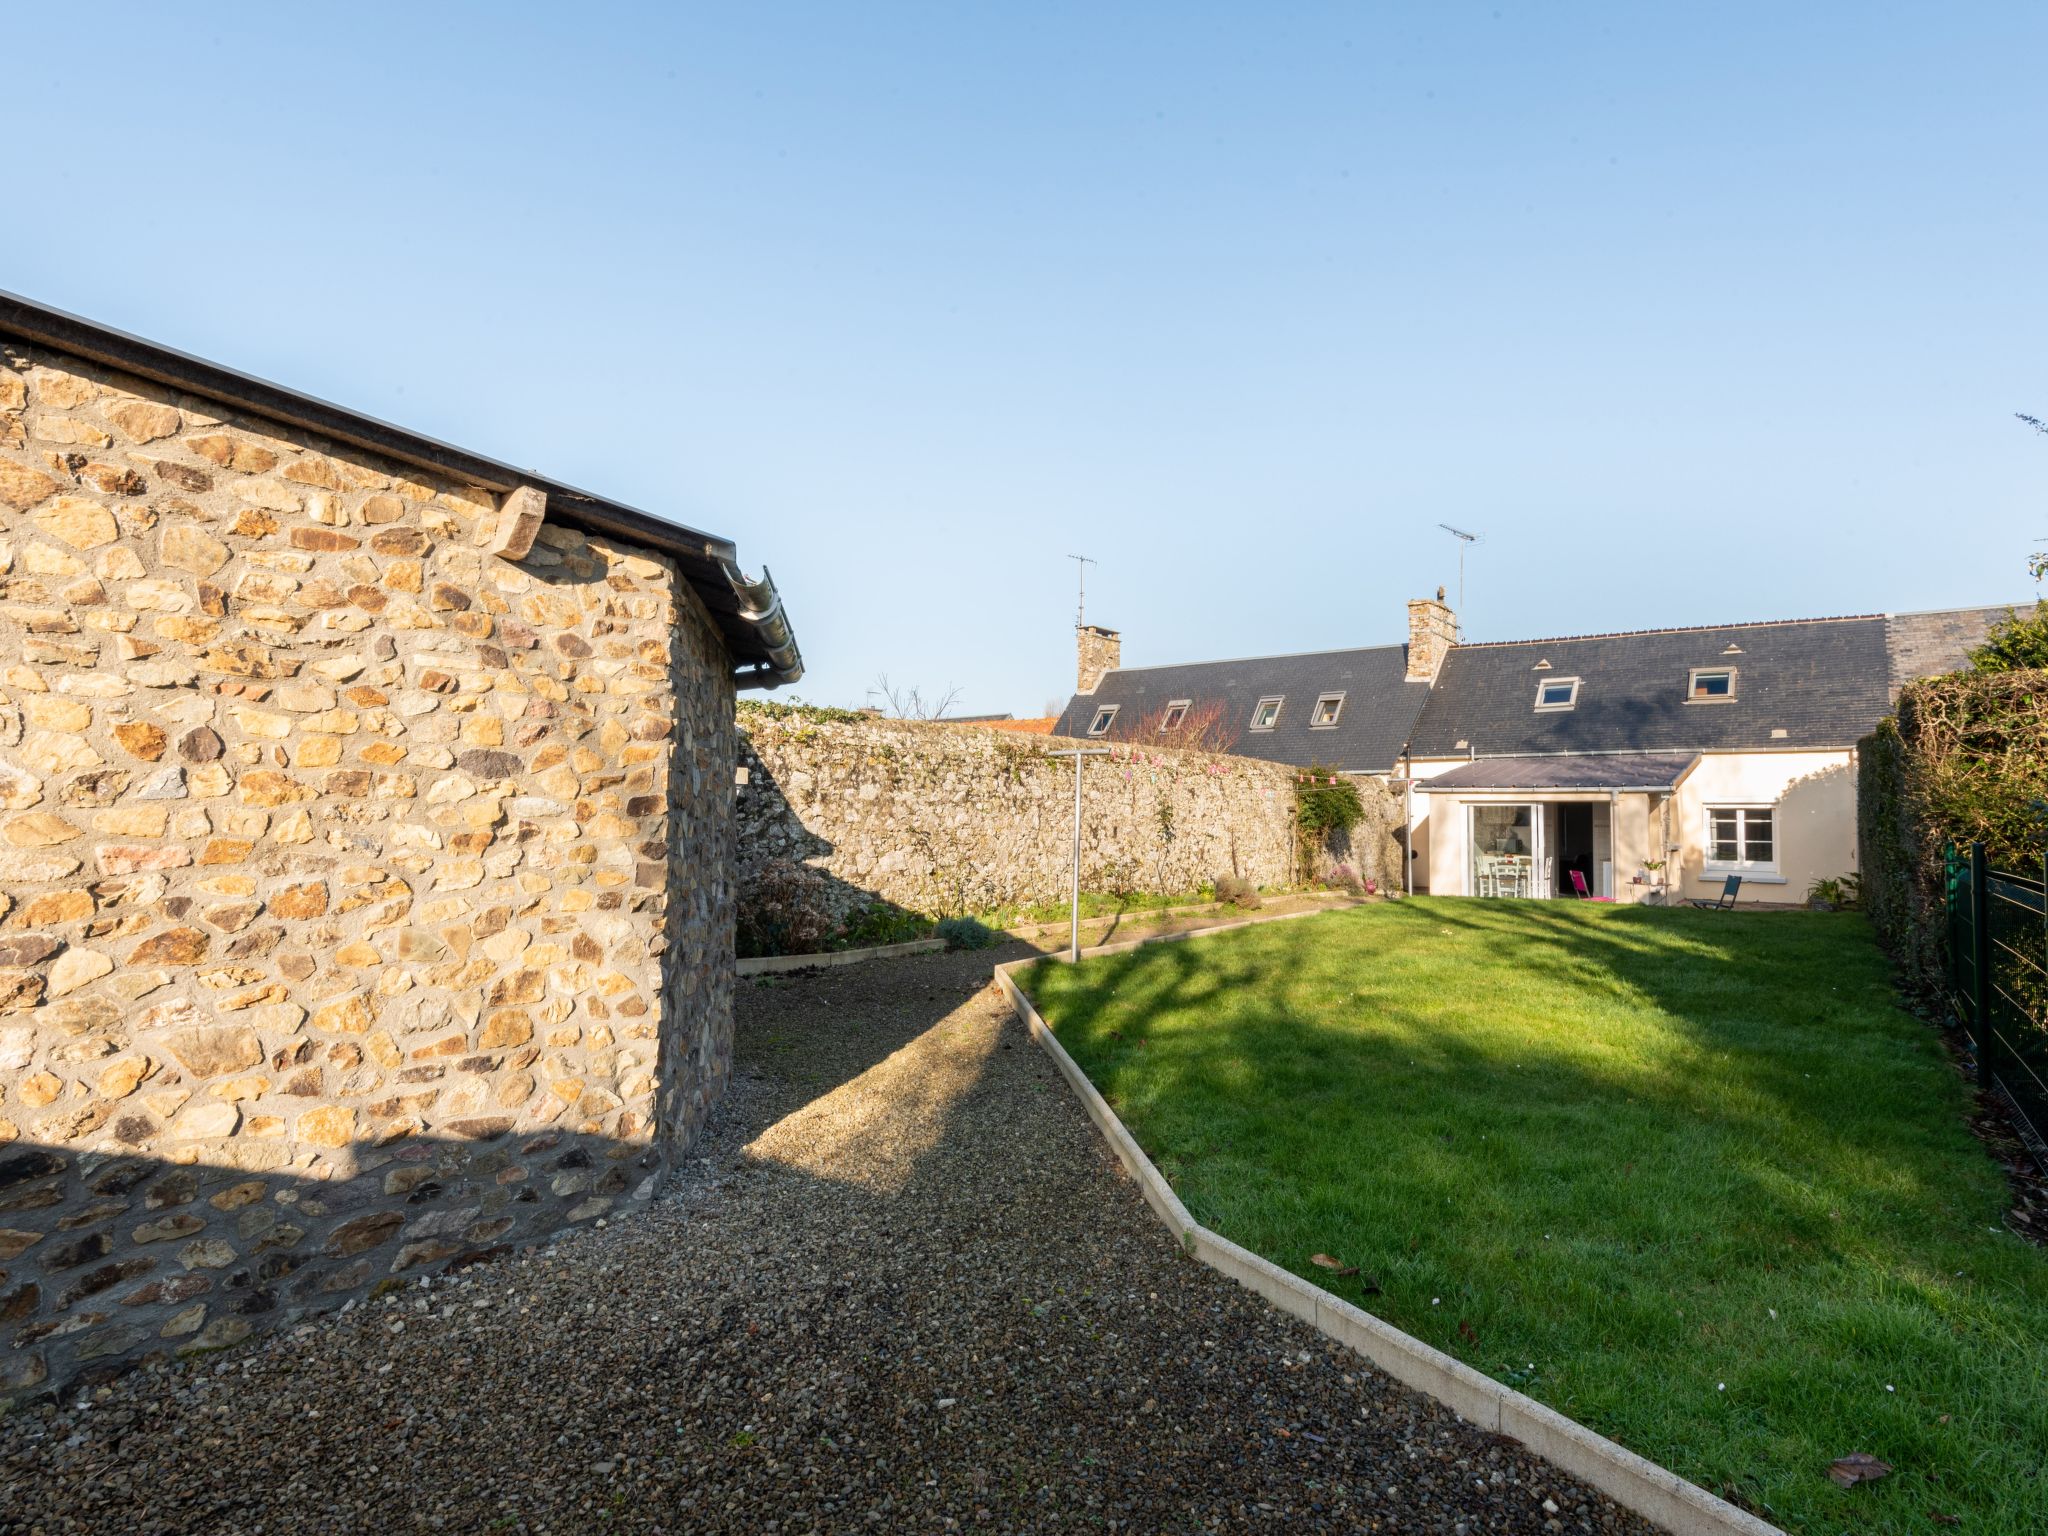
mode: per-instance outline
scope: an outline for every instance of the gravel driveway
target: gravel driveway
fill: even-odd
[[[183,1373],[123,1377],[86,1410],[41,1408],[0,1423],[0,1531],[59,1533],[534,1532],[1129,1531],[1645,1532],[1652,1528],[1504,1440],[1464,1425],[1181,1254],[1102,1147],[1077,1104],[988,984],[990,964],[1019,950],[923,956],[741,986],[738,1078],[695,1163],[653,1210],[524,1258],[435,1281]]]

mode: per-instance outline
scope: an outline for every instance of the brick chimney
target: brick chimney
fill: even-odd
[[[1406,680],[1433,683],[1448,651],[1457,641],[1456,617],[1446,602],[1444,589],[1440,585],[1434,599],[1417,599],[1408,601],[1408,636]]]
[[[1120,666],[1120,632],[1097,626],[1077,625],[1077,693],[1092,694],[1105,674]]]

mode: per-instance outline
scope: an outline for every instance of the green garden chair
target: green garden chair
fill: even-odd
[[[1689,899],[1688,905],[1697,908],[1712,910],[1729,910],[1735,907],[1743,878],[1737,874],[1726,877],[1722,894],[1716,898],[1699,898]]]

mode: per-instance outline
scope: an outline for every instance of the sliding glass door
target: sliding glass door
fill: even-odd
[[[1542,819],[1537,806],[1526,804],[1478,804],[1469,806],[1470,892],[1481,897],[1535,897],[1548,895],[1545,861],[1543,857]]]

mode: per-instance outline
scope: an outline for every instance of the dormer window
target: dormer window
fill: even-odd
[[[1088,735],[1093,736],[1101,736],[1107,733],[1119,709],[1118,705],[1107,705],[1099,708],[1095,714],[1088,728]]]
[[[1695,668],[1690,672],[1687,693],[1687,702],[1712,702],[1731,701],[1735,696],[1736,670],[1730,666],[1709,668]]]
[[[1569,711],[1575,708],[1580,679],[1575,677],[1546,679],[1539,682],[1534,708],[1539,712],[1558,712]]]
[[[1160,733],[1170,732],[1181,725],[1187,714],[1192,700],[1181,699],[1168,702],[1159,727]]]
[[[1250,729],[1258,732],[1273,729],[1279,717],[1285,696],[1268,696],[1258,700],[1251,718]]]
[[[1345,697],[1344,691],[1321,694],[1313,706],[1310,723],[1312,728],[1334,727],[1338,722]]]

